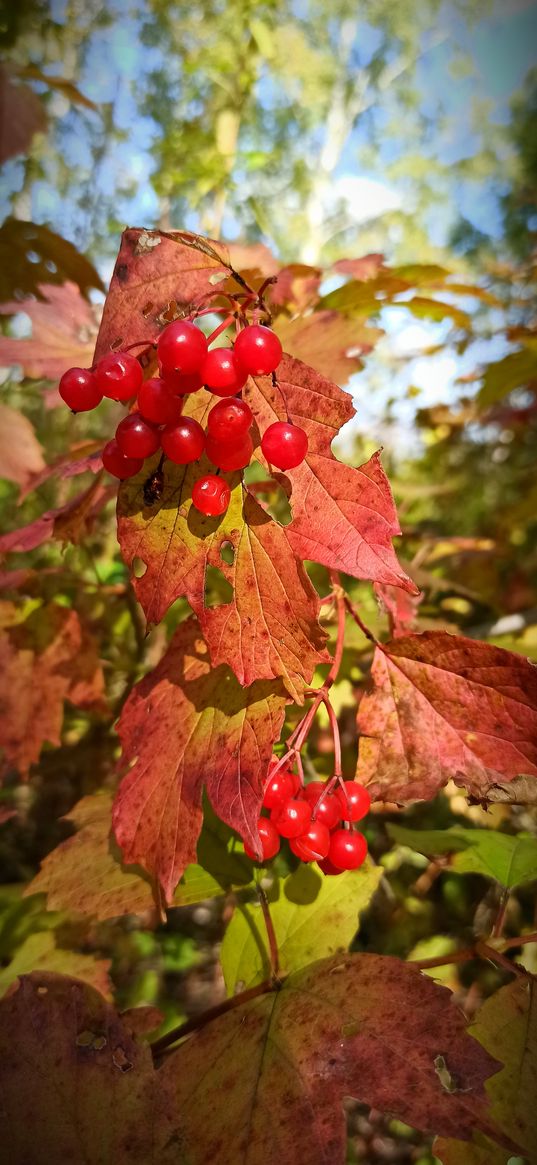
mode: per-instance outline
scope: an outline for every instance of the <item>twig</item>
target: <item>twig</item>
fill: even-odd
[[[510,896],[510,892],[506,887],[502,891],[495,920],[492,928],[491,937],[496,938],[501,937]]]
[[[383,646],[381,644],[369,629],[363,622],[350,598],[346,594],[344,601],[347,610],[367,639],[374,645],[379,647]]]
[[[271,973],[271,982],[275,984],[280,982],[279,975],[279,953],[277,940],[271,915],[267,896],[263,887],[258,883],[257,891],[264,919],[268,940],[270,953]]]
[[[184,1037],[205,1026],[213,1020],[261,995],[269,993],[277,989],[275,984],[272,980],[263,982],[220,1003],[198,1015],[193,1017],[172,1029],[151,1044],[151,1050],[154,1058],[159,1058],[171,1045],[176,1043]]]

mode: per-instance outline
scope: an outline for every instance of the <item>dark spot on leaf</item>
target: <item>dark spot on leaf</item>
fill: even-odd
[[[122,263],[117,265],[115,273],[117,277],[120,282],[126,282],[128,278],[128,266]]]

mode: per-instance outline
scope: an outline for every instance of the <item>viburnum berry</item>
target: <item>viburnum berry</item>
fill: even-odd
[[[233,349],[221,347],[213,349],[208,352],[200,371],[203,382],[213,394],[224,397],[234,395],[241,390],[246,382],[247,374],[235,357]]]
[[[316,813],[316,820],[321,821],[330,830],[334,828],[342,819],[341,807],[333,792],[323,797],[318,805]],[[306,785],[303,792],[304,797],[310,805],[312,812],[320,797],[325,789],[325,784],[321,781],[314,781]]]
[[[198,460],[205,449],[205,434],[202,427],[195,419],[182,416],[178,422],[165,427],[161,434],[161,443],[163,451],[170,460],[179,465],[184,465]]]
[[[241,399],[222,399],[213,406],[207,418],[207,432],[213,439],[222,443],[232,443],[244,437],[248,431],[253,419],[251,410],[247,403]]]
[[[182,403],[178,396],[173,394],[162,378],[155,377],[144,382],[138,392],[137,403],[138,410],[145,419],[157,425],[168,425],[178,421],[181,417]]]
[[[272,330],[265,326],[256,324],[245,328],[238,334],[234,347],[235,356],[247,373],[251,375],[266,375],[275,371],[282,357],[282,347],[278,338]]]
[[[213,464],[225,472],[229,472],[245,468],[250,462],[253,451],[253,443],[248,433],[235,445],[229,445],[221,443],[209,434],[206,440],[206,452],[209,459]]]
[[[160,448],[160,434],[157,428],[146,420],[136,411],[125,416],[116,429],[116,439],[120,449],[128,457],[138,457],[143,459],[155,453]]]
[[[346,821],[352,822],[356,822],[362,819],[369,811],[371,803],[371,798],[366,788],[357,782],[353,781],[345,781],[342,786],[338,786],[335,794],[340,806],[341,814],[341,818]]]
[[[261,443],[261,449],[267,461],[278,468],[284,470],[295,468],[304,460],[308,449],[308,440],[305,431],[300,427],[289,422],[278,421],[269,426],[263,435]]]
[[[181,396],[198,391],[202,388],[203,384],[201,377],[198,372],[187,374],[166,369],[163,365],[159,365],[161,377],[169,390],[176,395]]]
[[[272,811],[271,818],[279,834],[284,837],[289,838],[297,837],[307,831],[311,820],[311,809],[308,803],[302,800],[291,799]]]
[[[263,801],[263,807],[269,809],[274,809],[279,807],[286,801],[290,800],[296,791],[295,775],[285,770],[279,770],[269,781],[265,790]]]
[[[362,865],[366,858],[368,849],[365,837],[360,833],[344,829],[337,829],[331,835],[328,856],[329,861],[337,868],[341,870],[356,869]]]
[[[304,862],[318,861],[326,858],[330,845],[330,833],[326,825],[317,820],[311,822],[306,832],[296,837],[291,838],[290,845],[292,852]]]
[[[119,401],[126,401],[133,397],[140,389],[143,378],[142,369],[138,361],[131,353],[123,352],[111,352],[101,358],[95,369],[95,377],[99,388],[104,396]]]
[[[336,876],[341,874],[345,871],[333,865],[329,858],[322,859],[324,860],[319,860],[317,864],[324,874],[330,876]]]
[[[94,374],[91,370],[74,367],[67,370],[61,378],[59,385],[59,393],[64,401],[73,412],[89,411],[96,407],[101,402],[103,394],[98,385]]]
[[[277,854],[280,848],[280,837],[274,825],[270,819],[265,817],[260,817],[257,823],[257,827],[262,849],[262,856],[261,860],[245,841],[244,846],[244,850],[247,856],[256,861],[262,860],[265,861],[269,860]]]
[[[102,457],[103,466],[110,473],[121,480],[124,480],[137,474],[143,466],[143,459],[139,458],[132,458],[125,455],[121,450],[116,440],[113,439],[106,444],[103,450]]]
[[[207,353],[207,340],[204,334],[192,321],[184,320],[175,320],[166,326],[158,338],[157,347],[157,353],[159,362],[166,371],[178,371],[185,374],[191,374],[199,371]]]
[[[210,474],[202,477],[195,482],[192,491],[192,503],[203,514],[209,516],[218,516],[224,513],[228,508],[231,495],[231,490],[226,481],[216,475]]]

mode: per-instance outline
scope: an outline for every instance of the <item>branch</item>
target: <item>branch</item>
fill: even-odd
[[[150,1045],[153,1057],[160,1058],[170,1046],[191,1033],[202,1028],[215,1019],[261,995],[270,993],[277,990],[278,985],[271,980],[263,982],[226,1000],[177,1026],[166,1033]]]

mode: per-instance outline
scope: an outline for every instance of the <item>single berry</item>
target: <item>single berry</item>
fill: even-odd
[[[362,819],[369,811],[371,803],[371,798],[367,790],[361,785],[354,781],[345,781],[342,786],[338,787],[335,795],[339,803],[341,812],[341,816],[344,821],[356,822]]]
[[[324,859],[328,854],[330,843],[330,833],[326,825],[317,820],[311,822],[307,831],[297,837],[290,840],[290,848],[295,855],[305,862],[318,861]]]
[[[137,403],[138,410],[144,419],[158,425],[168,425],[178,421],[181,417],[182,403],[178,396],[174,395],[161,378],[155,377],[144,382],[138,392]]]
[[[121,451],[128,457],[146,458],[155,453],[160,448],[160,434],[158,430],[138,413],[134,412],[125,416],[116,429],[116,438]]]
[[[297,837],[308,829],[311,819],[311,809],[307,802],[302,800],[290,799],[281,806],[272,811],[271,818],[280,835],[287,838]]]
[[[71,368],[66,371],[61,378],[59,385],[59,394],[71,410],[75,412],[89,411],[97,406],[101,402],[103,394],[98,385],[93,372],[89,369]]]
[[[329,858],[326,858],[317,862],[319,867],[325,875],[332,876],[336,876],[341,874],[345,871],[333,865]]]
[[[222,347],[213,349],[207,353],[200,372],[204,384],[216,395],[224,397],[232,396],[241,390],[246,382],[247,374],[236,359],[232,349]]]
[[[248,433],[237,445],[231,446],[221,443],[209,434],[206,440],[206,450],[209,460],[216,466],[225,472],[229,472],[245,468],[250,462],[253,451],[253,443]]]
[[[288,422],[278,421],[269,426],[263,435],[261,443],[261,449],[267,461],[278,468],[284,470],[295,468],[304,460],[308,449],[308,440],[305,431],[298,426]]]
[[[159,362],[166,371],[177,371],[187,374],[191,374],[199,371],[207,352],[207,340],[205,336],[195,324],[187,320],[176,320],[167,325],[159,337],[157,345],[157,353]]]
[[[203,452],[205,445],[205,435],[202,427],[194,418],[183,417],[176,423],[165,427],[161,434],[161,447],[168,458],[177,464],[184,465],[198,460]]]
[[[342,817],[340,805],[333,792],[323,797],[318,805],[315,816],[315,819],[322,822],[330,830],[334,828],[340,822]],[[305,786],[303,793],[305,800],[309,803],[313,814],[315,806],[326,787],[323,781],[314,781]]]
[[[95,375],[98,386],[104,396],[119,401],[127,401],[136,394],[141,386],[143,378],[142,370],[138,361],[132,354],[125,352],[110,353],[104,356],[96,366]]]
[[[247,403],[240,399],[221,399],[211,410],[207,419],[207,432],[213,439],[222,443],[233,443],[245,436],[253,420],[252,412]]]
[[[256,861],[266,861],[271,859],[278,853],[280,846],[280,837],[270,818],[260,817],[257,823],[257,827],[262,849],[262,858],[260,859],[247,843],[244,843],[244,850],[247,856]]]
[[[110,473],[121,480],[124,480],[137,474],[142,467],[143,463],[143,459],[139,458],[132,458],[125,455],[121,450],[116,440],[113,439],[106,444],[103,450],[102,457],[103,466]]]
[[[198,372],[186,374],[167,369],[159,364],[160,375],[169,390],[174,394],[178,396],[183,396],[198,391],[203,387],[203,383]]]
[[[368,848],[366,838],[360,833],[344,829],[337,829],[331,835],[328,858],[335,867],[341,870],[357,869],[362,865],[367,855]]]
[[[272,330],[265,326],[256,324],[243,329],[237,337],[234,347],[236,358],[249,375],[266,375],[275,371],[282,357],[282,347],[278,338]]]
[[[216,475],[210,474],[198,479],[194,485],[192,491],[192,501],[194,505],[202,514],[210,516],[219,516],[227,510],[231,494],[230,488],[226,481]]]
[[[291,799],[296,790],[294,775],[284,770],[279,770],[269,781],[265,790],[263,801],[263,807],[269,809],[274,809],[280,807],[286,801]]]

